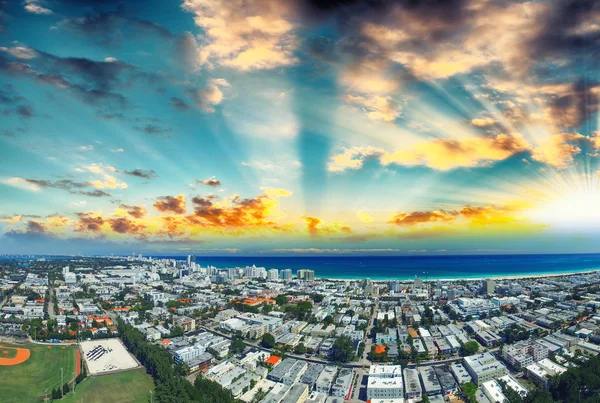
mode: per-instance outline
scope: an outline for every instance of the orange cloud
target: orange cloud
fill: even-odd
[[[489,162],[505,160],[515,154],[528,150],[530,146],[519,133],[514,134],[502,134],[486,137],[478,137],[456,140],[440,138],[420,142],[404,149],[399,149],[393,152],[388,152],[380,148],[370,147],[355,147],[346,149],[340,154],[333,155],[327,169],[333,172],[343,171],[347,169],[362,169],[365,160],[369,158],[377,158],[382,165],[396,164],[406,166],[425,166],[438,170],[444,171],[462,167],[474,167],[483,165]]]
[[[158,199],[153,205],[158,211],[167,213],[180,214],[185,214],[187,210],[186,209],[186,205],[185,196],[182,194],[175,196],[165,196]]]
[[[348,226],[341,223],[334,223],[331,225],[323,225],[321,219],[317,217],[311,216],[302,216],[301,218],[305,221],[307,228],[308,233],[313,237],[315,237],[324,234],[342,233],[351,234],[353,230]]]

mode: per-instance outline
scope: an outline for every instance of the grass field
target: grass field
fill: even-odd
[[[17,349],[16,349],[9,347],[0,347],[0,357],[3,358],[14,358],[17,354]]]
[[[31,354],[29,359],[24,363],[13,366],[0,366],[0,399],[3,403],[40,402],[46,388],[49,395],[53,388],[60,388],[60,368],[64,367],[64,381],[70,380],[75,369],[75,347],[58,345],[52,346],[28,344],[8,347],[28,348]]]
[[[102,403],[106,402],[123,403],[146,403],[150,401],[150,395],[149,390],[154,391],[154,386],[152,378],[147,374],[144,369],[140,369],[109,375],[88,377],[76,387],[76,393],[70,392],[68,396],[60,400],[60,403]]]

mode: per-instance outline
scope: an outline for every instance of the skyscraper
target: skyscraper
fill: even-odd
[[[292,270],[290,269],[282,269],[281,272],[281,276],[282,280],[287,281],[293,280],[292,279]]]
[[[273,281],[275,281],[279,279],[278,269],[270,269],[268,272],[268,280]]]
[[[304,270],[304,280],[312,282],[315,278],[314,270]]]

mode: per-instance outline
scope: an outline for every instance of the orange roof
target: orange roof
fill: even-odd
[[[112,310],[117,311],[128,311],[132,308],[129,306],[125,307],[119,308],[115,308]]]
[[[250,305],[254,305],[264,303],[274,303],[276,302],[272,299],[268,298],[257,298],[255,299],[248,299],[244,300],[243,304]]]
[[[162,342],[163,345],[167,345],[171,344],[171,341],[167,339],[163,339]]]
[[[281,359],[281,357],[273,355],[271,355],[265,362],[272,365],[276,365]]]
[[[69,330],[69,334],[72,335],[78,334],[77,333],[77,332],[73,330]]]
[[[386,352],[386,346],[382,346],[376,345],[375,348],[375,353],[377,354],[381,354]]]
[[[418,338],[419,336],[417,332],[412,328],[408,328],[408,332],[410,336],[414,338]]]

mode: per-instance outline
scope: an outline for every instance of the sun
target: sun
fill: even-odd
[[[531,211],[530,218],[536,221],[550,225],[557,228],[568,228],[575,229],[596,228],[600,223],[600,189],[571,192],[544,203],[537,208]]]

